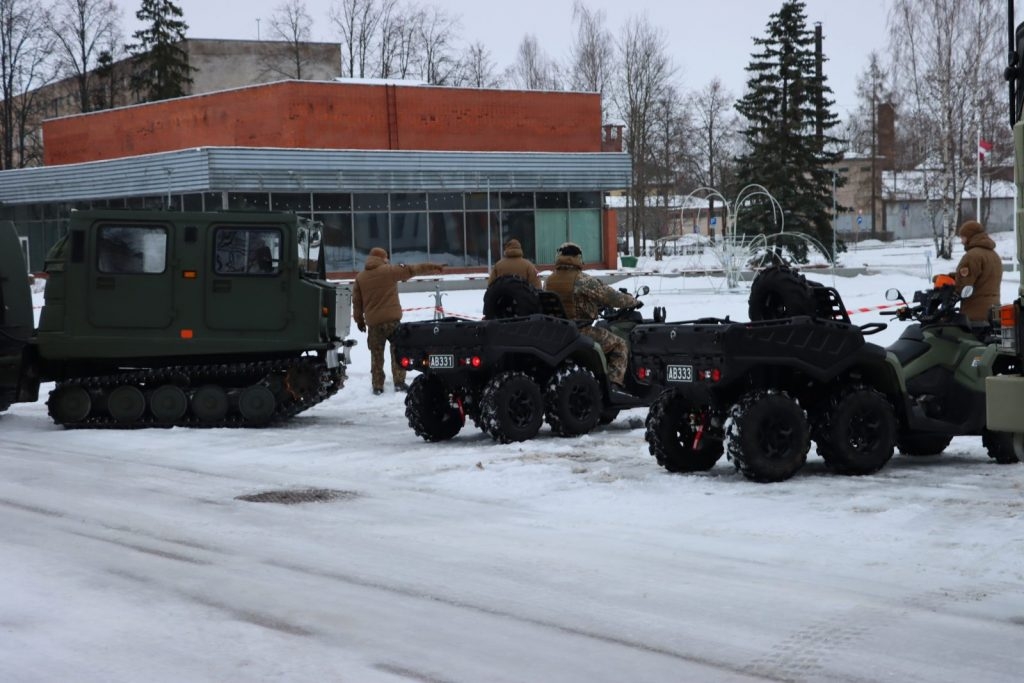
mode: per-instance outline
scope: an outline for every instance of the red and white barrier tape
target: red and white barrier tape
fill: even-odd
[[[885,304],[867,307],[861,307],[853,309],[847,309],[846,313],[849,315],[853,315],[859,313],[866,313],[900,307],[904,304]]]

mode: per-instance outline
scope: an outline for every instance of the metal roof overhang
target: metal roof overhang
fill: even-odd
[[[209,147],[68,165],[0,171],[0,204],[32,204],[123,197],[227,191],[248,192],[348,192],[475,191],[480,189],[535,191],[610,191],[628,188],[631,178],[631,161],[628,153],[584,153],[322,150],[263,148]]]

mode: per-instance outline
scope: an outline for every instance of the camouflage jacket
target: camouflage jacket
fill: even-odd
[[[544,287],[559,294],[562,298],[568,315],[576,319],[594,321],[602,307],[628,308],[636,306],[638,302],[633,296],[606,285],[596,278],[581,271],[579,266],[562,263],[558,263],[554,272],[547,280]],[[571,301],[566,301],[566,294],[571,290]]]

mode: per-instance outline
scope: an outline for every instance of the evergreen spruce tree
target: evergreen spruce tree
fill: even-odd
[[[818,239],[828,255],[832,249],[833,174],[826,166],[842,158],[837,139],[828,133],[839,123],[831,109],[834,104],[824,75],[817,76],[814,34],[807,29],[804,0],[785,0],[780,10],[770,16],[766,37],[753,40],[761,50],[753,54],[748,68],[747,92],[735,107],[746,119],[745,139],[747,152],[738,158],[738,182],[740,189],[752,183],[762,185],[781,205],[783,217],[766,196],[748,191],[750,202],[738,208],[738,229],[746,233],[803,233]],[[806,262],[807,245],[802,239],[783,240],[798,261]]]
[[[154,101],[186,95],[186,86],[192,83],[191,73],[196,70],[189,65],[187,52],[181,47],[181,42],[185,39],[188,26],[183,20],[183,11],[170,0],[142,0],[141,8],[136,12],[137,19],[146,25],[132,36],[137,42],[126,47],[135,58],[135,66],[131,85],[134,92],[144,101]]]

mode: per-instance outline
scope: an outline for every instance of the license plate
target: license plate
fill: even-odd
[[[454,354],[430,354],[428,358],[428,364],[431,369],[454,369]]]
[[[693,369],[691,365],[667,365],[666,370],[667,380],[671,382],[693,382]]]

